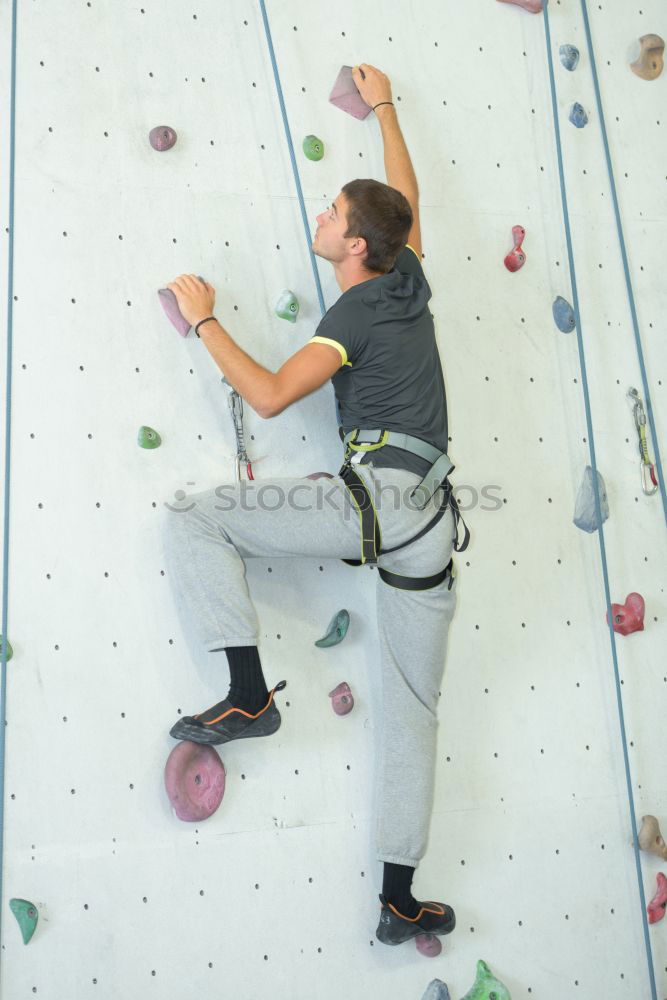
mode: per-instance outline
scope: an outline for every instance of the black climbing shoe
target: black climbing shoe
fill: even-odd
[[[269,693],[266,705],[258,712],[254,714],[234,707],[228,698],[217,705],[215,713],[211,710],[192,717],[181,717],[169,732],[172,737],[179,740],[187,740],[201,744],[222,744],[235,739],[267,736],[277,731],[281,724],[281,717],[273,699],[274,693],[285,688],[287,682],[282,680]]]
[[[421,934],[446,935],[455,929],[456,920],[453,909],[445,904],[432,901],[418,901],[421,909],[415,918],[408,918],[401,915],[397,909],[380,893],[379,897],[382,905],[380,919],[376,932],[376,937],[383,943],[391,945],[397,945]]]

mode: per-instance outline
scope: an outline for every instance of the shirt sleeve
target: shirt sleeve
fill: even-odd
[[[359,335],[350,322],[346,322],[345,309],[336,311],[331,310],[322,318],[316,330],[316,334],[307,342],[312,343],[322,343],[327,344],[337,349],[341,356],[341,366],[347,366],[352,367],[358,358],[361,347]]]

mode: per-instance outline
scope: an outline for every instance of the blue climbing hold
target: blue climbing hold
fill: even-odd
[[[585,110],[580,104],[575,102],[570,112],[569,119],[577,128],[584,128],[588,123],[588,117]]]
[[[571,333],[575,328],[575,319],[572,307],[564,298],[558,296],[553,304],[553,316],[558,329],[565,333]]]
[[[576,500],[573,523],[581,529],[589,533],[596,531],[598,526],[595,502],[595,494],[593,484],[593,470],[591,466],[586,467]],[[602,476],[598,470],[597,475],[598,492],[600,499],[600,505],[603,523],[609,518],[609,507],[605,484]]]
[[[326,633],[324,637],[316,641],[315,645],[319,647],[329,647],[340,643],[344,638],[348,630],[350,620],[350,616],[347,610],[343,609],[334,615],[329,625]]]
[[[562,65],[569,71],[573,71],[578,65],[580,55],[579,51],[574,45],[568,44],[564,44],[560,46],[559,54]]]
[[[434,979],[427,988],[421,1000],[451,1000],[449,991],[447,985],[439,979]]]

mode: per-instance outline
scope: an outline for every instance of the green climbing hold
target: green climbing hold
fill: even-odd
[[[295,324],[299,311],[299,304],[295,295],[289,290],[284,290],[281,295],[275,309],[276,315],[280,318],[288,320]]]
[[[161,442],[161,438],[157,431],[147,426],[143,426],[139,429],[138,438],[138,442],[139,446],[148,449],[154,449],[160,446]]]
[[[510,994],[506,986],[493,976],[489,967],[481,958],[477,963],[475,982],[471,988],[461,1000],[511,1000]]]
[[[38,913],[36,907],[30,902],[26,900],[15,898],[9,900],[9,905],[19,924],[23,938],[24,944],[28,944],[34,934],[38,920]]]
[[[13,654],[13,650],[8,640],[6,642],[6,658],[7,662],[12,659]],[[3,643],[3,638],[0,634],[0,653]]]
[[[322,159],[324,155],[324,142],[314,135],[307,135],[303,141],[303,151],[307,158],[314,161],[318,161]]]
[[[326,633],[324,637],[316,641],[315,645],[322,648],[336,645],[342,641],[347,633],[350,620],[350,616],[347,610],[343,609],[334,615],[329,625]]]

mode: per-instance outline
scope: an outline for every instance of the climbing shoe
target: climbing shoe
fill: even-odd
[[[235,707],[226,699],[205,712],[191,717],[187,716],[179,719],[169,732],[172,737],[179,740],[187,740],[201,744],[222,744],[235,739],[265,736],[270,735],[278,730],[281,724],[281,717],[273,699],[274,693],[285,688],[287,682],[283,680],[269,691],[267,702],[261,710],[254,714]]]
[[[380,919],[376,932],[376,937],[383,943],[391,945],[397,945],[421,934],[445,935],[454,930],[456,921],[453,909],[445,904],[432,901],[418,901],[421,908],[415,919],[402,916],[392,903],[388,903],[384,895],[380,894],[379,898],[382,905]]]

